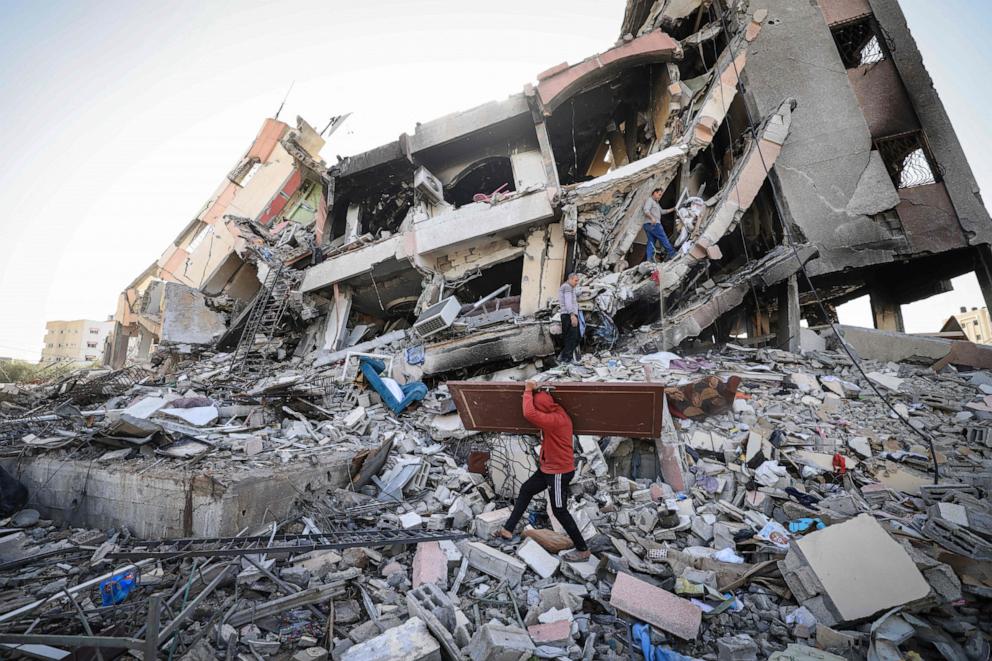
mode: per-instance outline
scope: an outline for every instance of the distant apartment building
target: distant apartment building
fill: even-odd
[[[969,310],[965,307],[961,307],[959,313],[952,316],[947,320],[941,330],[942,333],[960,332],[969,341],[982,344],[992,343],[992,320],[986,307],[979,308],[973,307]]]
[[[103,361],[105,343],[114,326],[113,319],[102,321],[82,319],[67,321],[60,320],[47,322],[41,361],[43,363],[65,362],[79,364],[86,364]]]

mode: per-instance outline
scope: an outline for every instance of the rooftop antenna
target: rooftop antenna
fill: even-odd
[[[323,137],[329,137],[349,118],[352,113],[349,112],[341,115],[331,117],[327,125],[319,134]]]
[[[285,104],[292,89],[295,84],[295,80],[291,82],[288,90],[277,111],[274,118],[277,120]]]

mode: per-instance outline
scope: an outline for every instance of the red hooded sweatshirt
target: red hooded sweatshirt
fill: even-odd
[[[540,456],[540,471],[549,474],[561,474],[570,472],[575,469],[573,453],[573,425],[571,419],[562,407],[556,403],[548,392],[539,392],[535,395],[532,391],[525,391],[523,399],[523,417],[542,431],[542,444]]]

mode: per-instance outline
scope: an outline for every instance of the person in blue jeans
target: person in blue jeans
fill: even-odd
[[[676,253],[669,240],[661,222],[662,214],[672,213],[676,209],[662,209],[660,202],[663,192],[661,188],[655,188],[641,210],[644,217],[643,227],[647,240],[647,247],[645,261],[653,262],[656,250],[655,241],[660,242],[667,254],[668,258],[674,257]]]

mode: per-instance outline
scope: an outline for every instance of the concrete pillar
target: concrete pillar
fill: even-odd
[[[104,363],[115,369],[120,369],[124,367],[126,360],[129,337],[127,331],[121,324],[117,324],[115,331],[110,340],[109,360]]]
[[[992,311],[992,249],[987,243],[974,247],[975,261],[975,265],[974,272],[982,293],[987,308]]]
[[[321,349],[328,351],[333,351],[337,350],[347,331],[347,324],[350,314],[352,301],[350,292],[345,286],[334,284],[334,299],[327,315],[325,332]]]
[[[154,338],[153,334],[144,328],[139,328],[139,335],[140,339],[137,352],[137,362],[144,363],[148,361],[151,345]]]
[[[653,130],[655,138],[659,139],[663,136],[670,114],[672,97],[669,86],[671,83],[666,64],[652,66],[651,72],[651,102],[650,111]]]
[[[766,336],[770,334],[770,318],[766,311],[759,309],[750,308],[745,320],[745,327],[747,335],[750,340]]]
[[[792,275],[778,287],[778,312],[776,328],[776,346],[782,350],[798,353],[800,348],[800,311],[798,287],[798,279],[796,275]]]
[[[881,330],[899,332],[905,332],[901,307],[889,289],[881,287],[873,287],[869,295],[874,325],[876,329]]]
[[[345,244],[355,241],[361,233],[360,220],[360,207],[355,204],[348,206],[346,214]]]
[[[560,183],[557,166],[546,124],[547,123],[542,121],[535,124],[535,128],[542,157],[543,164],[547,177],[548,186],[552,188],[557,194],[560,190]]]
[[[558,289],[563,280],[566,254],[566,243],[561,224],[557,223],[532,231],[528,236],[523,261],[521,285],[520,314],[530,315],[543,308],[552,300],[556,298]]]

